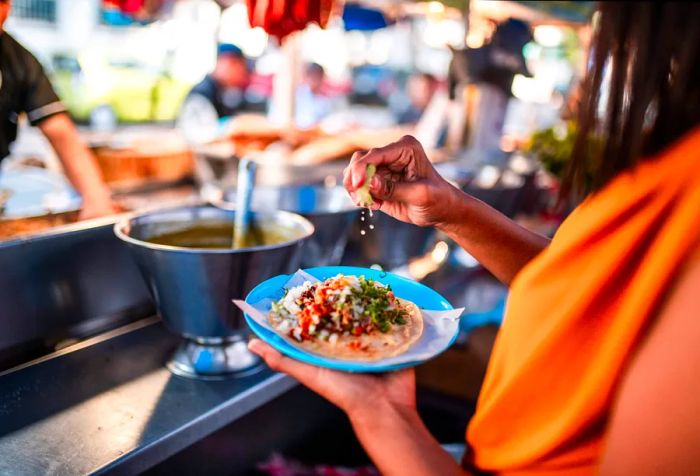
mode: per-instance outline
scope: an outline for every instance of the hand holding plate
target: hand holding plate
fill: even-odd
[[[415,376],[412,368],[387,373],[377,374],[348,373],[310,365],[282,355],[270,346],[258,339],[252,339],[249,344],[249,349],[264,359],[268,366],[275,371],[286,373],[343,410],[352,417],[367,412],[368,408],[382,403],[415,409]]]

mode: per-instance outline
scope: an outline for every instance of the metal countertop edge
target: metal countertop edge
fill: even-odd
[[[157,323],[161,322],[161,318],[155,314],[155,316],[147,317],[121,326],[115,329],[101,333],[89,338],[29,361],[7,369],[0,372],[0,377],[24,370],[47,361],[72,353],[112,339],[147,327]]]
[[[90,474],[102,475],[135,474],[145,471],[189,446],[260,407],[298,385],[297,381],[284,374],[274,374],[265,380],[210,410],[196,419],[190,421],[178,429],[147,445],[140,446],[107,464],[94,470]]]

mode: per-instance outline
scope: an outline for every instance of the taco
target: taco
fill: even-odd
[[[306,282],[302,285],[288,289],[284,297],[273,303],[269,316],[270,325],[288,341],[303,349],[316,354],[337,359],[359,361],[373,361],[395,356],[405,352],[419,339],[423,331],[423,320],[420,310],[411,302],[396,297],[390,287],[362,276],[346,276],[340,275],[316,283]]]

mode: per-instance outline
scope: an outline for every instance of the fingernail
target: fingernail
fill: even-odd
[[[380,177],[375,176],[371,178],[370,189],[374,191],[379,190],[381,186],[381,182],[379,178]]]
[[[253,352],[259,355],[261,355],[260,354],[262,350],[262,342],[258,339],[253,339],[249,341],[248,345],[248,349]]]
[[[353,174],[352,177],[352,183],[354,188],[357,188],[361,186],[364,181],[364,177],[360,177],[356,174]]]

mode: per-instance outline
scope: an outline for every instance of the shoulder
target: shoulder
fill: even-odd
[[[26,84],[30,84],[42,78],[45,74],[42,65],[34,55],[9,34],[3,32],[0,36],[2,63],[4,73],[12,77],[16,81],[18,86]]]
[[[700,340],[700,322],[697,309],[697,297],[700,293],[700,246],[695,246],[666,296],[665,302],[631,357],[625,373],[619,385],[611,418],[606,454],[603,460],[603,472],[622,474],[654,474],[653,468],[668,474],[690,474],[700,466],[700,455],[696,450],[697,439],[700,435],[700,415],[697,411],[697,396],[700,392],[700,350],[697,344]]]
[[[3,55],[8,55],[13,58],[22,61],[25,65],[27,62],[39,64],[37,58],[13,37],[5,31],[0,34],[0,44],[2,48]]]
[[[688,331],[692,331],[694,338],[700,339],[700,319],[697,319],[697,297],[700,293],[700,238],[696,240],[695,245],[686,256],[684,263],[680,268],[666,296],[658,315],[649,329],[643,345],[648,345],[651,340],[672,329],[677,337],[682,340],[681,335]],[[674,340],[665,340],[669,347],[667,355],[673,355]],[[700,357],[700,347],[693,351],[694,357]]]
[[[195,95],[195,94],[206,97],[212,99],[216,92],[216,84],[210,75],[206,75],[199,83],[194,86],[190,92],[190,95]]]
[[[655,325],[649,329],[652,334],[656,327],[664,325],[664,321],[681,323],[683,320],[683,326],[689,326],[697,329],[698,333],[697,337],[700,338],[700,321],[697,317],[696,312],[697,297],[700,293],[700,238],[697,238],[694,246],[686,256],[684,263],[680,268],[663,304]],[[700,357],[700,347],[697,353]]]

